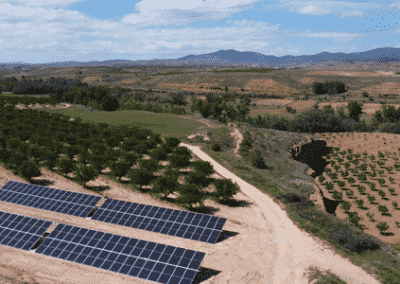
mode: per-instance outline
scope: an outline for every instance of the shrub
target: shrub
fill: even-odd
[[[366,189],[365,187],[358,185],[357,188],[360,194],[365,195]]]
[[[389,228],[389,227],[386,222],[381,222],[375,227],[381,232],[379,233],[383,234],[383,232],[388,230]]]
[[[341,186],[341,188],[345,186],[345,182],[343,181],[338,181],[337,183],[340,188]]]
[[[391,195],[396,195],[395,190],[394,188],[390,188],[388,189]]]
[[[265,163],[264,159],[261,154],[261,152],[260,150],[256,150],[250,154],[250,160],[252,165],[257,168],[262,169],[267,169],[267,167]]]
[[[354,195],[354,191],[350,189],[346,191],[346,196],[350,198],[352,198]]]
[[[375,198],[376,197],[368,194],[368,199],[371,204],[374,204]]]
[[[350,202],[346,201],[345,201],[341,203],[341,206],[344,211],[348,212],[350,210],[351,206],[352,206]]]
[[[387,214],[389,211],[387,207],[382,205],[380,205],[379,204],[378,209],[382,214],[383,215]]]
[[[398,205],[397,202],[393,201],[392,204],[395,209],[397,209]]]
[[[326,187],[328,191],[332,191],[334,187],[333,183],[327,182],[329,183],[325,184],[325,188]]]
[[[375,222],[374,218],[373,220],[374,215],[372,212],[372,214],[369,212],[366,214],[368,218],[369,218],[371,222]]]
[[[385,198],[386,194],[383,190],[378,190],[378,193],[381,197],[383,200]]]
[[[320,176],[319,177],[319,182],[322,183],[323,183],[323,182],[325,179],[326,178],[322,175]]]
[[[348,180],[349,183],[353,184],[355,182],[354,178],[350,177]]]
[[[221,151],[221,145],[218,143],[216,142],[211,145],[211,149],[214,151]]]
[[[342,196],[343,196],[342,192],[339,192],[335,190],[334,191],[332,195],[335,200],[342,200]]]

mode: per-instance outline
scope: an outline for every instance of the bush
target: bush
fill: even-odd
[[[144,102],[144,95],[140,94],[141,93],[136,93],[134,96],[134,100],[138,102]]]
[[[211,147],[212,150],[218,152],[216,151],[221,151],[221,145],[218,143],[216,142],[212,144]]]
[[[183,115],[187,114],[186,110],[182,107],[177,107],[173,106],[170,110],[170,111],[172,114]]]
[[[172,94],[171,97],[171,104],[176,105],[183,106],[181,105],[186,106],[188,103],[185,99],[182,93],[177,93],[179,94]]]
[[[250,154],[250,161],[253,166],[260,169],[267,169],[267,167],[265,163],[264,159],[261,154],[261,152],[260,150],[256,150]]]
[[[378,126],[378,131],[380,132],[387,133],[400,134],[400,125],[398,123],[386,122],[387,123],[383,123]]]

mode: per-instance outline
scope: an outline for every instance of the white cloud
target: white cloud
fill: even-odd
[[[4,0],[0,0],[0,3],[8,3],[10,2],[18,4],[16,5],[35,6],[53,6],[58,7],[67,6],[74,3],[83,2],[87,0],[16,0],[10,1]]]

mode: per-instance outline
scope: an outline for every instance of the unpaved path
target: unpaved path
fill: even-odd
[[[237,127],[236,124],[232,124],[228,125],[234,127],[234,131],[229,134],[232,136],[233,136],[236,142],[236,149],[235,147],[234,152],[238,157],[242,157],[238,154],[239,148],[240,150],[240,145],[242,142],[244,138],[242,134]]]
[[[263,193],[255,187],[238,177],[211,158],[197,146],[181,143],[180,146],[185,146],[201,159],[210,162],[213,166],[216,172],[226,178],[231,180],[239,185],[242,193],[253,200],[253,205],[258,207],[259,216],[248,216],[259,220],[259,235],[246,240],[245,246],[253,245],[258,248],[258,253],[249,259],[243,258],[241,262],[251,262],[258,261],[257,269],[261,269],[255,278],[243,283],[275,283],[280,284],[293,283],[308,284],[308,278],[307,273],[310,266],[318,267],[319,269],[324,271],[328,270],[349,284],[368,283],[380,283],[375,278],[359,267],[355,266],[351,262],[337,254],[333,251],[329,244],[317,238],[298,228],[288,216],[286,212],[267,195]],[[231,263],[232,271],[225,271],[231,278],[219,283],[236,283],[234,279],[238,276],[238,268],[242,265],[238,263]],[[233,262],[238,261],[237,259],[226,259],[227,262]]]

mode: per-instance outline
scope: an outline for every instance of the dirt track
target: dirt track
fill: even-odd
[[[259,216],[257,216],[259,226],[259,235],[245,241],[253,241],[253,246],[258,247],[258,253],[252,256],[252,262],[256,259],[258,263],[263,263],[255,281],[241,282],[245,283],[295,283],[308,284],[308,278],[307,273],[309,266],[313,265],[321,270],[329,270],[347,283],[351,284],[362,283],[380,283],[375,278],[346,259],[335,253],[328,244],[301,230],[291,221],[286,212],[275,203],[272,198],[262,192],[255,187],[238,177],[211,158],[197,146],[181,143],[180,146],[185,146],[201,159],[205,161],[209,161],[213,166],[217,173],[237,183],[240,187],[243,194],[252,199],[254,203],[254,207],[258,207]],[[237,270],[230,271],[230,279],[243,279],[242,275],[247,271]],[[226,281],[217,283],[239,283],[237,282]],[[237,267],[239,263],[232,263],[231,267]],[[226,261],[237,261],[234,258]],[[249,261],[245,259],[241,261]]]

